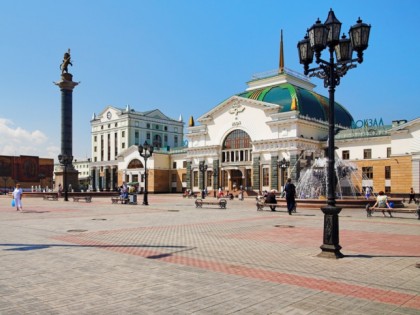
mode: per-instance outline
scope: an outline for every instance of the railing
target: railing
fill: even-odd
[[[275,76],[279,74],[278,69],[274,69],[276,70],[272,70],[264,72],[254,74],[252,77],[253,80],[266,78]],[[298,78],[305,81],[310,82],[309,78],[306,76],[302,75],[302,74],[287,68],[284,68],[283,71],[286,74],[288,74]]]

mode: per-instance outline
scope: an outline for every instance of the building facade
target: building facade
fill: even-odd
[[[54,160],[47,158],[41,158],[37,156],[22,156],[0,156],[0,174],[1,184],[0,182],[1,191],[5,191],[7,192],[14,189],[15,184],[19,182],[22,188],[28,191],[34,189],[34,187],[47,190],[53,188],[53,180]]]
[[[92,156],[90,167],[91,184],[93,189],[97,191],[104,190],[115,190],[125,179],[130,178],[129,182],[141,182],[141,174],[132,170],[141,168],[142,164],[139,164],[139,160],[126,163],[126,165],[119,163],[120,156],[130,157],[133,149],[137,150],[137,146],[146,142],[153,145],[156,151],[169,152],[174,149],[183,145],[183,132],[184,124],[181,117],[177,120],[169,118],[158,109],[142,112],[136,111],[128,106],[124,109],[108,106],[99,114],[92,117],[91,124]]]
[[[317,159],[326,157],[326,150],[328,146],[328,99],[314,92],[314,86],[307,79],[291,71],[284,70],[255,77],[249,82],[246,91],[232,96],[197,119],[199,125],[189,127],[186,136],[188,140],[186,177],[188,188],[194,190],[206,189],[211,191],[220,188],[233,191],[241,187],[248,191],[257,192],[274,189],[281,191],[288,176],[296,183],[301,179],[301,172],[310,168]],[[420,119],[409,121],[395,121],[392,126],[365,126],[357,127],[351,114],[341,104],[335,103],[336,141],[338,158],[354,163],[355,167],[360,174],[360,180],[351,184],[358,189],[358,194],[362,194],[365,187],[372,187],[376,191],[383,190],[389,193],[408,193],[411,187],[419,192]]]

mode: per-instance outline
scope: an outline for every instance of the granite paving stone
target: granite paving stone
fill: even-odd
[[[30,197],[25,198],[25,209],[22,213],[14,211],[7,196],[0,196],[0,314],[119,314],[212,314],[312,314],[420,314],[420,269],[414,266],[420,261],[420,221],[411,215],[403,215],[397,218],[367,217],[362,209],[343,209],[340,215],[340,242],[345,257],[337,260],[318,257],[323,234],[323,215],[320,209],[298,209],[298,213],[290,216],[285,212],[255,211],[255,199],[229,200],[227,210],[205,208],[196,210],[193,200],[184,199],[178,194],[150,194],[149,205],[112,205],[108,198],[94,198],[92,203],[52,202]]]

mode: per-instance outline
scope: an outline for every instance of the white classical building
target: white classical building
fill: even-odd
[[[189,127],[186,136],[189,142],[187,153],[187,187],[193,190],[205,189],[209,190],[222,189],[231,191],[242,186],[245,190],[255,192],[274,189],[281,191],[287,177],[291,177],[296,183],[300,179],[302,170],[311,167],[316,159],[324,157],[328,144],[328,99],[313,91],[314,86],[307,78],[285,69],[254,77],[248,84],[246,91],[232,96],[197,119],[199,125]],[[408,193],[411,186],[418,192],[420,188],[420,117],[412,121],[399,120],[388,126],[367,120],[358,126],[349,112],[341,105],[335,102],[336,142],[338,159],[348,160],[354,163],[361,179],[359,183],[352,183],[360,194],[367,186],[390,193]]]
[[[182,146],[184,124],[181,117],[177,120],[169,118],[158,109],[141,112],[131,109],[128,104],[125,109],[108,106],[98,115],[93,115],[91,122],[92,160],[90,167],[91,171],[92,185],[94,190],[113,190],[124,181],[138,182],[141,174],[139,170],[141,165],[128,161],[127,165],[122,164],[123,170],[119,164],[118,159],[121,154],[125,156],[134,149],[137,150],[138,146],[146,142],[153,145],[156,149],[156,151],[167,152],[176,147]],[[134,173],[132,169],[138,169]]]

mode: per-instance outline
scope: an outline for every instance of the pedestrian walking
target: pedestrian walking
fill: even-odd
[[[291,178],[288,178],[284,190],[286,194],[287,209],[290,216],[292,213],[292,211],[296,211],[296,203],[295,199],[296,193],[296,188],[294,184],[292,182]]]
[[[17,183],[15,188],[13,192],[13,197],[15,201],[15,205],[17,210],[15,211],[21,211],[22,209],[22,198],[23,192],[22,188],[21,188],[19,183]]]
[[[371,194],[371,189],[368,185],[365,190],[365,195],[366,199],[369,199]]]
[[[409,198],[409,202],[408,202],[409,204],[413,201],[415,204],[416,202],[414,189],[412,188],[410,189]]]

